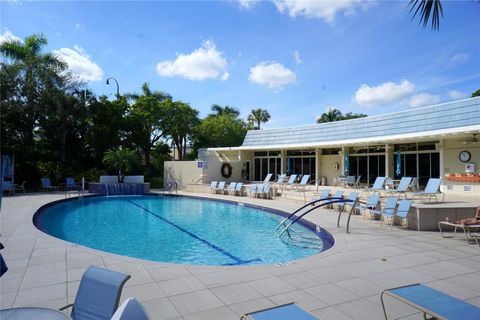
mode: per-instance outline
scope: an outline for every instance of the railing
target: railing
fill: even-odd
[[[163,193],[164,195],[167,190],[169,194],[172,194],[172,190],[174,187],[175,191],[175,194],[179,193],[178,192],[178,184],[175,180],[172,180],[168,181],[163,191]]]
[[[207,175],[202,174],[197,176],[196,176],[191,179],[189,183],[190,184],[199,184],[199,181],[201,185],[203,182],[203,178]]]
[[[357,204],[358,200],[353,200],[335,197],[330,197],[323,199],[319,199],[312,201],[296,210],[287,217],[282,220],[276,228],[275,231],[278,231],[281,226],[285,226],[284,227],[277,237],[281,237],[285,232],[290,236],[288,229],[300,219],[309,213],[315,210],[328,205],[336,203],[343,203],[339,211],[337,222],[337,227],[340,227],[340,223],[341,215],[343,211],[346,204],[349,203],[351,204],[351,208],[348,217],[346,229],[346,232],[349,233],[349,227],[351,215],[355,212],[355,208]],[[311,208],[297,216],[296,214],[301,212],[304,209],[321,201],[321,204],[312,208]],[[293,219],[287,226],[286,222],[291,219],[292,217]]]

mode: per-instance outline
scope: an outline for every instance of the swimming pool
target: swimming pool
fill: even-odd
[[[213,200],[182,196],[118,196],[112,197],[96,196],[57,202],[43,207],[34,215],[34,224],[41,230],[55,237],[92,248],[117,254],[154,261],[185,264],[206,265],[249,265],[286,262],[315,254],[330,248],[333,244],[333,237],[322,229],[316,230],[314,226],[307,223],[292,225],[290,237],[277,238],[274,229],[283,217],[275,211],[232,202]]]

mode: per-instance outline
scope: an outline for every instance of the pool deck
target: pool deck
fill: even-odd
[[[349,234],[345,232],[346,215],[342,215],[341,228],[336,228],[337,214],[332,210],[322,209],[306,217],[334,235],[335,245],[325,252],[283,265],[236,266],[228,267],[179,265],[153,262],[111,254],[73,244],[47,235],[35,228],[32,223],[32,216],[37,209],[48,202],[66,198],[63,193],[51,194],[27,194],[3,198],[0,219],[1,242],[7,247],[1,252],[10,270],[0,278],[0,292],[1,308],[28,306],[40,306],[59,308],[73,301],[82,274],[88,265],[96,265],[131,274],[132,278],[126,284],[122,298],[135,297],[144,304],[152,319],[217,319],[221,320],[238,319],[244,313],[294,301],[321,319],[383,319],[379,293],[384,289],[414,283],[422,283],[480,307],[480,246],[466,242],[461,234],[452,239],[443,239],[438,232],[416,231],[381,226],[377,221],[370,222],[359,216],[352,217]],[[300,203],[289,200],[268,200],[240,197],[187,193],[193,195],[245,202],[290,212],[299,207]],[[387,298],[386,303],[390,319],[423,319],[417,310],[397,301]]]

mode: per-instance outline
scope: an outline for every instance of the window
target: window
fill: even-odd
[[[341,148],[329,148],[325,149],[322,149],[322,155],[338,155],[341,150]]]

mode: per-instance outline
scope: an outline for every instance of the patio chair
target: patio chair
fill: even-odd
[[[477,245],[480,245],[479,239],[480,237],[480,233],[478,232],[480,229],[480,206],[476,209],[474,218],[469,218],[458,220],[460,221],[451,222],[447,220],[438,222],[438,225],[440,233],[443,238],[451,238],[455,237],[458,229],[463,230],[467,243],[473,239]],[[442,226],[453,227],[453,234],[446,234],[442,227]]]
[[[269,173],[269,175],[268,173],[263,182],[264,183],[268,183],[271,179],[273,175],[274,174]]]
[[[281,184],[283,183],[286,176],[286,174],[280,174],[279,176],[278,174],[277,180],[274,182],[277,184]]]
[[[343,198],[343,195],[344,191],[342,190],[337,190],[333,196],[333,198]],[[331,208],[334,208],[334,204],[331,204]]]
[[[397,184],[397,188],[390,190],[386,190],[386,194],[391,193],[398,193],[398,195],[403,194],[405,197],[406,199],[406,192],[407,192],[411,182],[412,178],[410,177],[402,177],[398,185]]]
[[[259,196],[263,198],[270,199],[271,197],[270,193],[271,189],[271,185],[268,183],[264,184],[263,185],[263,189],[259,192]]]
[[[436,202],[438,202],[437,195],[441,194],[442,196],[442,201],[443,203],[445,194],[440,191],[440,187],[441,185],[442,179],[438,178],[430,178],[426,186],[424,191],[420,191],[416,192],[413,193],[412,199],[415,199],[415,197],[420,198],[420,200],[426,197],[426,199],[427,197],[429,202],[432,197],[434,197]]]
[[[376,194],[372,194],[368,199],[367,203],[361,203],[357,208],[361,211],[359,212],[363,215],[363,219],[365,219],[365,216],[367,211],[370,212],[370,220],[371,222],[371,218],[375,215],[373,215],[372,211],[375,210],[380,200],[380,195]]]
[[[218,182],[216,181],[212,181],[210,187],[210,191],[213,193],[215,193],[217,188]]]
[[[287,304],[278,306],[260,310],[243,315],[240,320],[318,320],[318,318],[309,313],[294,303],[289,303]]]
[[[86,319],[93,320],[97,319],[99,320],[110,319],[115,312],[118,306],[124,284],[131,277],[129,275],[90,265],[84,273],[81,279],[74,303],[59,309],[61,311],[71,307],[72,309],[70,317],[74,320],[79,320]]]
[[[225,185],[226,183],[225,181],[221,181],[217,184],[219,185],[215,188],[214,189],[214,193],[224,194],[223,193],[225,189]]]
[[[480,308],[476,306],[421,284],[414,284],[385,290],[381,294],[381,302],[384,315],[386,320],[388,320],[384,299],[384,294],[405,303],[412,307],[422,311],[424,319],[447,319],[452,320],[475,319],[480,319]],[[431,318],[427,318],[427,314],[431,316]]]
[[[395,217],[399,217],[400,219],[400,224],[402,227],[405,225],[403,222],[406,218],[413,202],[413,200],[410,200],[404,199],[399,202],[398,206],[393,212],[389,210],[383,213],[382,215],[384,222],[386,217],[387,218],[391,218],[391,228],[393,228]]]
[[[373,186],[370,188],[368,188],[361,191],[363,191],[368,193],[371,192],[375,193],[380,192],[383,188],[384,182],[385,184],[386,177],[377,177],[374,182]]]
[[[361,176],[359,176],[361,175],[357,176],[354,186],[354,188],[359,188],[360,186],[360,182]]]
[[[381,210],[373,210],[370,212],[374,215],[380,215],[380,220],[383,225],[383,221],[382,218],[384,217],[384,213],[386,215],[393,215],[394,211],[395,211],[398,200],[398,197],[389,197],[388,199],[387,197],[385,204]]]
[[[67,190],[80,190],[81,188],[81,186],[75,182],[74,178],[70,177],[67,177],[65,186]]]
[[[412,191],[413,192],[417,192],[419,188],[419,181],[418,177],[413,177],[412,182],[411,180],[410,188]]]
[[[331,190],[327,188],[328,189],[324,189],[319,193],[314,193],[314,198],[313,196],[312,201],[317,200],[322,200],[328,198],[330,196],[330,192]]]
[[[350,193],[347,199],[351,201],[351,203],[344,202],[339,210],[341,212],[343,212],[346,205],[353,206],[354,206],[354,203],[356,203],[358,199],[358,193],[356,192],[350,192]]]
[[[297,187],[298,187],[298,191],[303,191],[305,190],[305,186],[307,185],[310,178],[310,175],[303,175],[303,176],[300,182]]]
[[[249,189],[248,190],[248,194],[250,194],[250,196],[254,197],[257,192],[257,184],[253,183],[255,184],[251,184]]]
[[[388,190],[393,190],[395,185],[393,179],[389,177],[386,177],[385,180],[385,189]]]
[[[253,193],[253,197],[255,197],[263,195],[264,184],[258,184],[256,189]]]
[[[9,196],[11,196],[15,191],[14,185],[13,185],[12,181],[5,181],[5,179],[2,183],[2,193],[4,192],[8,193]]]
[[[22,181],[24,182],[21,184],[15,185],[15,193],[19,191],[22,191],[22,193],[26,193],[25,189],[25,185],[26,181]]]
[[[53,186],[49,178],[41,178],[41,184],[40,191],[53,191],[60,190],[63,188],[60,186]]]
[[[144,308],[142,304],[133,298],[129,298],[123,302],[114,314],[110,320],[148,320],[150,319],[147,312]]]
[[[346,186],[353,187],[354,187],[356,179],[356,177],[354,176],[347,176],[346,179]]]
[[[297,176],[296,174],[292,174],[289,178],[287,182],[286,183],[287,186],[293,186],[295,182],[296,178],[297,180]]]
[[[229,185],[228,189],[227,187],[227,194],[234,194],[235,192],[236,184],[238,183],[234,182],[232,182]]]
[[[242,196],[243,192],[243,184],[244,183],[241,182],[237,183],[235,188],[234,195]]]

